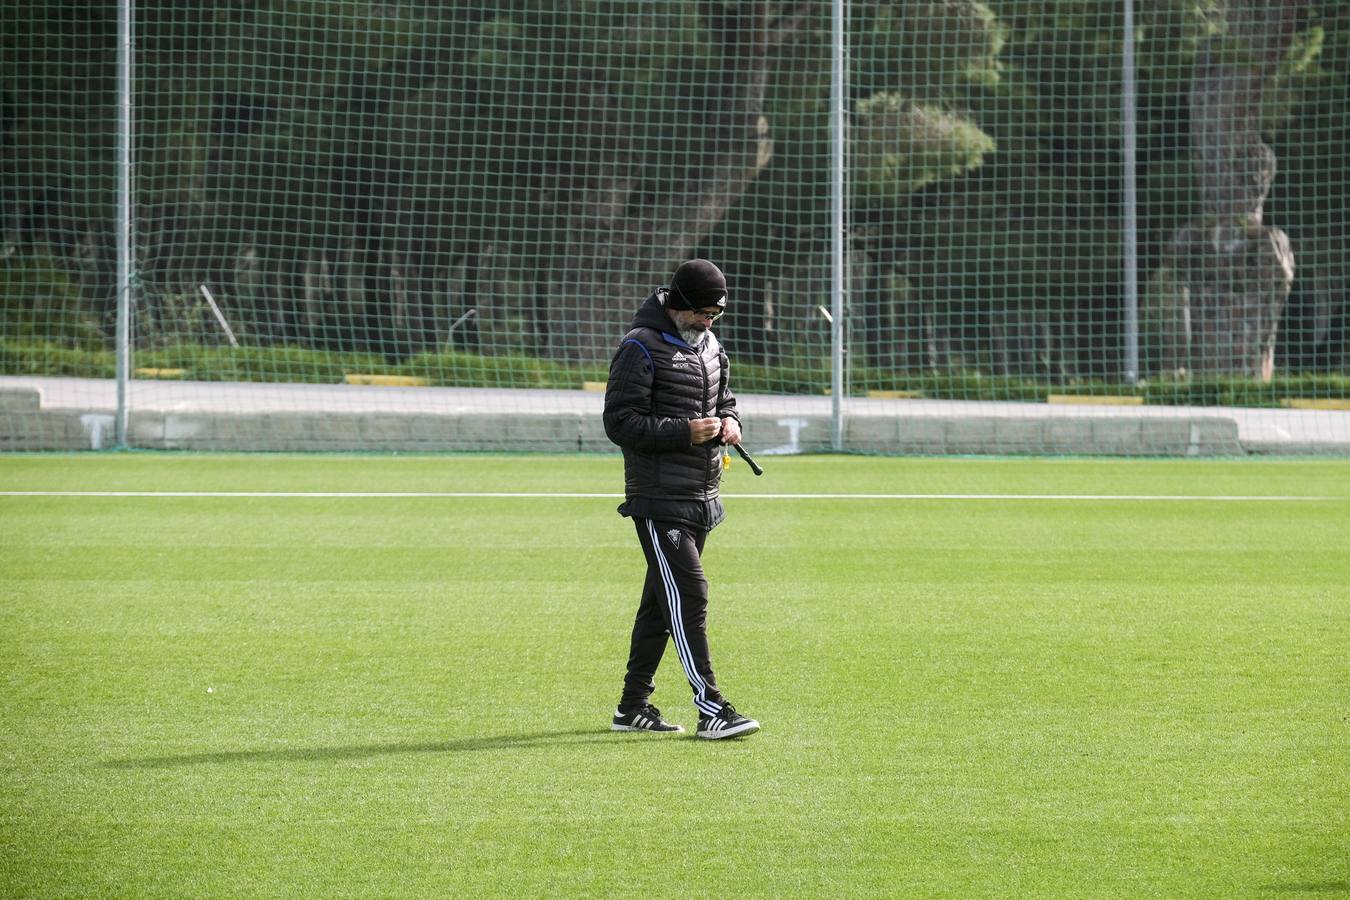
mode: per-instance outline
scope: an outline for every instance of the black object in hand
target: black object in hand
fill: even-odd
[[[763,470],[746,450],[738,443],[732,445],[737,452],[748,465],[756,476],[762,476]]]

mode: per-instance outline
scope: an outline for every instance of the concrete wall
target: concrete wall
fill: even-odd
[[[129,421],[129,442],[136,448],[209,451],[481,451],[614,452],[597,414],[576,411],[498,412],[489,409],[445,414],[305,411],[244,413],[159,411],[132,411]],[[1211,456],[1244,454],[1235,420],[1198,411],[1193,417],[1155,418],[1125,414],[1060,416],[920,416],[895,413],[850,416],[846,421],[845,450],[884,454],[1044,454],[1136,456]],[[104,449],[114,444],[114,417],[106,411],[43,407],[38,388],[0,388],[0,450],[21,451]],[[757,413],[747,406],[743,427],[757,455],[827,452],[832,448],[829,416]]]

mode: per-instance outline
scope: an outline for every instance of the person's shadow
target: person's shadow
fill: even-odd
[[[166,768],[197,765],[287,761],[294,762],[331,761],[394,754],[421,753],[455,754],[504,749],[515,749],[557,744],[624,743],[625,736],[592,728],[464,738],[439,741],[353,745],[349,746],[218,751],[138,758],[106,760],[102,765],[107,768],[125,769]]]

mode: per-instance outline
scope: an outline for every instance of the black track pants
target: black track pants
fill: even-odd
[[[667,639],[671,638],[693,692],[693,702],[702,714],[713,715],[720,709],[722,698],[716,686],[706,635],[706,617],[708,586],[701,564],[701,555],[707,533],[672,523],[634,517],[634,522],[648,565],[644,586],[632,633],[630,654],[620,706],[626,709],[643,705],[655,687],[654,677],[666,647]]]

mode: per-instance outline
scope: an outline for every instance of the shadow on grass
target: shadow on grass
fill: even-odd
[[[629,736],[593,729],[585,729],[474,737],[441,741],[372,744],[330,747],[220,751],[104,761],[103,767],[119,769],[166,768],[197,765],[284,761],[294,762],[342,760],[396,754],[425,753],[455,754],[506,749],[516,749],[558,744],[623,743]]]

